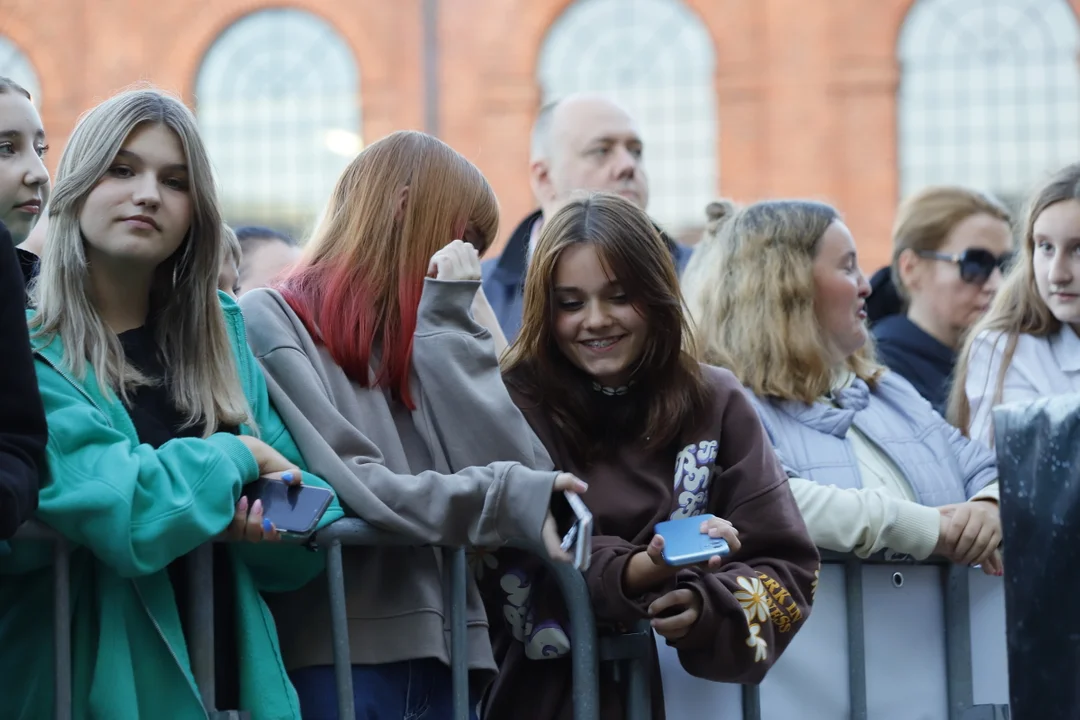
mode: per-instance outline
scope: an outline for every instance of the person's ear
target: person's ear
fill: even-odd
[[[408,200],[409,192],[409,186],[406,185],[399,189],[396,200],[395,215],[395,220],[400,223],[403,219]]]
[[[546,160],[534,160],[530,165],[530,183],[535,198],[541,207],[549,206],[554,200],[556,195],[551,176],[550,163]]]
[[[927,264],[911,248],[902,251],[897,259],[897,268],[899,279],[904,288],[909,294],[920,289],[923,283]]]

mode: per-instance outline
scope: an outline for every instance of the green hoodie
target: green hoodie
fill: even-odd
[[[49,426],[47,453],[49,476],[43,479],[37,518],[63,534],[71,544],[72,680],[73,720],[202,719],[206,717],[191,671],[186,643],[166,566],[217,535],[229,525],[243,486],[259,477],[254,456],[236,436],[218,432],[207,439],[177,438],[156,449],[140,443],[129,413],[113,393],[102,394],[92,369],[80,383],[65,368],[61,342],[33,341],[38,380]],[[299,546],[239,543],[230,546],[236,582],[235,624],[241,661],[239,672],[242,709],[250,711],[253,720],[293,720],[300,717],[297,698],[283,667],[274,621],[259,593],[296,590],[323,571],[325,555]],[[14,541],[11,554],[0,557],[0,704],[0,716],[22,720],[44,720],[53,714],[53,651],[51,550],[48,542]],[[302,457],[269,400],[265,380],[246,343],[243,317],[236,303],[222,293],[222,305],[241,380],[262,439],[302,468]],[[343,515],[336,500],[321,522],[324,526]],[[303,483],[327,487],[323,481],[305,473]]]

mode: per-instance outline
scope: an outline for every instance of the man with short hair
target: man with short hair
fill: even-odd
[[[530,178],[532,190],[541,208],[524,219],[513,232],[501,256],[483,263],[483,289],[508,339],[512,341],[520,330],[524,282],[528,261],[545,218],[551,216],[575,193],[582,191],[606,191],[621,195],[643,209],[647,208],[649,193],[648,181],[643,166],[643,143],[632,118],[621,106],[601,95],[578,94],[544,106],[535,121],[531,142]],[[671,250],[677,269],[681,273],[691,251],[681,246],[661,231]]]

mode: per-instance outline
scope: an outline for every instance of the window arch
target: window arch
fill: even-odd
[[[300,236],[306,233],[325,204],[341,171],[362,148],[358,67],[349,46],[330,24],[309,12],[285,8],[260,10],[235,22],[218,37],[204,57],[196,81],[196,107],[203,136],[216,168],[226,217],[230,223],[256,223],[274,226]]]
[[[37,74],[28,56],[12,41],[6,37],[0,35],[0,75],[9,78],[23,87],[31,94],[35,105],[40,106],[41,89]]]
[[[646,146],[645,166],[650,182],[650,213],[670,230],[703,225],[705,205],[714,198],[718,188],[716,95],[714,83],[715,56],[711,38],[699,18],[678,0],[576,0],[553,24],[542,45],[538,66],[538,79],[544,104],[578,91],[606,93],[624,105],[638,123]]]
[[[991,191],[1015,207],[1045,174],[1080,158],[1080,33],[1076,16],[1066,0],[919,0],[912,8],[902,28],[898,51],[901,68],[899,107],[899,148],[901,189],[904,196],[929,184],[961,184]]]

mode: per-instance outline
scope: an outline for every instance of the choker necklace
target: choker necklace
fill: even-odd
[[[592,388],[596,391],[608,396],[619,396],[626,395],[634,382],[632,381],[626,385],[618,387],[611,387],[605,386],[593,380]]]

